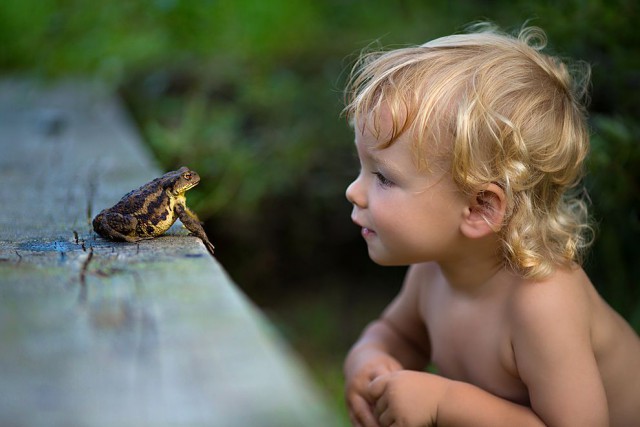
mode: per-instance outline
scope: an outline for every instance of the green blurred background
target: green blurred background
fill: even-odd
[[[217,257],[241,288],[264,310],[305,359],[339,411],[343,411],[341,361],[362,328],[398,290],[404,269],[376,267],[369,261],[358,231],[349,218],[351,208],[344,198],[344,189],[357,172],[351,131],[340,114],[343,106],[342,91],[348,69],[360,50],[373,43],[388,47],[418,43],[461,30],[466,23],[487,19],[510,31],[527,21],[548,31],[551,52],[588,61],[594,67],[590,122],[593,134],[587,186],[599,228],[598,239],[585,265],[604,297],[640,331],[640,102],[640,37],[637,0],[569,0],[565,1],[503,0],[466,1],[264,0],[3,0],[0,4],[0,73],[46,80],[73,76],[103,80],[121,94],[163,171],[187,165],[203,176],[202,184],[189,193],[190,205],[200,216],[217,248]]]

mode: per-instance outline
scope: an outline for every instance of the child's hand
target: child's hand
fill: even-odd
[[[395,359],[388,355],[383,353],[379,353],[374,356],[367,358],[365,362],[355,370],[354,375],[347,375],[346,382],[346,399],[350,418],[353,425],[357,427],[380,427],[374,414],[374,401],[370,398],[369,387],[372,381],[381,376],[385,376],[402,369],[402,367]]]
[[[436,425],[438,407],[450,381],[440,376],[422,372],[404,370],[380,376],[370,383],[368,390],[370,399],[374,401],[374,413],[379,425],[383,427],[387,426],[408,427],[429,426]]]

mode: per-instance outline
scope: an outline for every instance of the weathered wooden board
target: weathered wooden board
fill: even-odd
[[[167,236],[137,244],[108,242],[91,231],[90,219],[100,210],[115,203],[123,194],[160,174],[115,98],[95,84],[66,82],[49,87],[18,80],[0,81],[0,311],[0,426],[331,426],[339,424],[295,355],[284,344],[259,311],[240,292],[200,241],[175,226]]]

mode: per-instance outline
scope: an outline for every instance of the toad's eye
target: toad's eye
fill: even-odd
[[[187,172],[183,174],[183,178],[188,181],[192,179],[192,174],[189,172]]]
[[[383,173],[377,172],[373,172],[377,179],[379,184],[383,187],[389,187],[393,185],[394,183],[382,174]]]

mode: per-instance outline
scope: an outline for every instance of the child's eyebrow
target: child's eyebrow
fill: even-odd
[[[374,163],[383,167],[388,171],[392,173],[400,173],[400,168],[399,168],[392,162],[382,157],[375,155],[374,153],[368,152],[368,155],[373,162]]]
[[[390,172],[400,173],[400,168],[399,168],[391,162],[384,158],[378,155],[367,145],[362,143],[358,144],[357,138],[354,142],[359,156],[361,156],[366,159],[377,165],[381,165]]]

